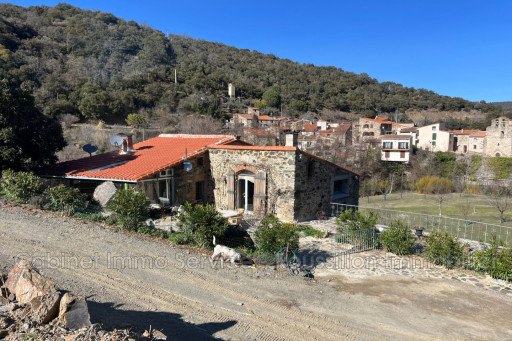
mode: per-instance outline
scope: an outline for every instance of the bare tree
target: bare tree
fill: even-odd
[[[180,121],[179,128],[180,133],[191,134],[219,134],[222,130],[222,123],[219,121],[209,116],[197,115],[189,115],[184,118]]]
[[[512,203],[510,195],[510,190],[506,187],[495,183],[488,188],[489,201],[490,205],[497,209],[500,214],[500,223],[503,224],[505,220],[504,218],[504,214],[510,207]]]

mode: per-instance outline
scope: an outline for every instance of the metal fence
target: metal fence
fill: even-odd
[[[353,253],[365,251],[375,249],[380,246],[380,235],[375,228],[370,228],[366,229],[359,230],[342,232],[335,235],[336,242],[343,244],[349,244],[353,247],[343,252],[345,253]]]
[[[507,226],[492,224],[464,219],[433,215],[403,211],[344,204],[331,203],[331,213],[334,217],[346,210],[358,210],[362,212],[372,212],[377,215],[379,224],[388,225],[394,221],[399,220],[406,224],[412,228],[421,228],[428,232],[435,231],[446,232],[459,238],[488,243],[494,235],[507,245],[512,245],[512,228]]]

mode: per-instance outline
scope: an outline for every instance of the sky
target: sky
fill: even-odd
[[[302,63],[309,63],[321,66],[335,66],[347,71],[366,74],[381,81],[393,81],[410,87],[430,89],[440,94],[477,101],[512,101],[512,0],[485,1],[465,0],[394,1],[360,0],[318,1],[214,0],[196,1],[192,0],[168,1],[144,0],[102,1],[94,0],[66,2],[81,8],[104,11],[173,34],[185,34],[192,37],[271,54]],[[53,6],[62,1],[21,1],[10,2],[22,6],[46,5]]]

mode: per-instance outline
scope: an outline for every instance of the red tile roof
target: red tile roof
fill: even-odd
[[[212,145],[207,148],[212,149],[217,149],[238,150],[248,150],[269,151],[293,151],[297,150],[297,147],[287,146],[253,146],[249,145],[245,146],[239,145]]]
[[[282,118],[278,117],[273,117],[266,115],[260,115],[259,117],[258,115],[258,120],[279,120]]]
[[[486,131],[478,131],[470,135],[470,137],[476,137],[474,138],[479,137],[486,137]]]
[[[173,135],[163,134],[159,136],[134,145],[135,152],[128,154],[122,155],[117,151],[110,152],[61,163],[43,170],[40,175],[45,176],[79,178],[122,180],[132,182],[136,182],[168,168],[178,165],[185,159],[185,147],[189,158],[205,153],[209,145],[222,145],[236,140],[233,136],[225,135],[193,135],[177,134]]]
[[[274,134],[263,129],[244,129],[244,133],[245,133],[261,137],[274,137]]]
[[[313,132],[317,130],[318,128],[316,124],[304,124],[303,126],[303,130],[306,132]]]
[[[240,118],[244,118],[250,120],[252,120],[254,116],[253,114],[235,114]]]
[[[408,127],[408,126],[400,124],[393,122],[388,119],[380,118],[375,119],[367,118],[362,118],[362,119],[374,122],[381,124],[389,124],[401,127]]]
[[[478,132],[478,130],[452,130],[448,132],[455,134],[456,135],[470,135],[476,132]]]

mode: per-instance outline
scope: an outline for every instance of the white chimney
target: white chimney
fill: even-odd
[[[286,139],[285,146],[297,147],[298,145],[298,133],[288,133],[290,134],[286,134]]]

